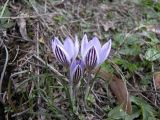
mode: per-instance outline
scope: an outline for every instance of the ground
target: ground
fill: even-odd
[[[121,120],[160,120],[160,24],[160,2],[157,0],[136,0],[132,1],[126,0],[75,0],[0,0],[0,71],[1,75],[0,82],[0,120],[73,120]],[[91,86],[89,93],[85,96],[85,80],[88,78],[86,73],[80,87],[74,104],[70,96],[68,79],[69,81],[68,71],[54,56],[51,45],[51,41],[54,37],[58,37],[62,42],[68,35],[74,40],[76,34],[80,43],[84,34],[90,39],[95,36],[99,38],[102,45],[111,38],[112,40],[112,47],[108,59],[99,67],[93,70],[91,76],[93,80]]]

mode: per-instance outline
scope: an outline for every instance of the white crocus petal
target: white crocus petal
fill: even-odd
[[[99,65],[103,63],[107,58],[110,52],[111,48],[111,43],[112,43],[111,39],[106,43],[105,43],[101,49],[99,61]]]
[[[67,53],[68,51],[68,53],[71,59],[73,57],[74,53],[74,45],[72,39],[69,37],[67,37],[64,42],[64,48]]]
[[[83,53],[81,53],[82,59],[84,62],[86,57],[86,56],[91,48],[94,46],[90,44],[86,44],[87,47]]]
[[[89,44],[93,45],[93,47],[94,45],[96,49],[98,53],[99,53],[101,49],[101,45],[99,39],[97,37],[93,37],[91,41],[89,41]]]
[[[75,40],[74,49],[74,54],[73,59],[77,59],[76,58],[79,52],[79,43],[78,38],[79,37],[75,36]]]
[[[88,39],[86,33],[83,37],[81,44],[81,55],[83,55],[86,50],[88,42]]]
[[[55,50],[55,43],[53,39],[51,42],[52,51],[54,52]]]

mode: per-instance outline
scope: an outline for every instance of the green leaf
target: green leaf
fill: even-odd
[[[126,70],[127,69],[131,72],[133,72],[137,70],[138,68],[138,64],[136,63],[131,62],[124,59],[116,58],[112,60],[117,64],[122,66],[120,67],[122,67]]]
[[[160,51],[158,51],[158,50],[153,48],[149,48],[146,52],[145,55],[145,59],[149,61],[154,61],[160,58]]]
[[[147,102],[140,98],[132,96],[131,99],[131,101],[140,107],[141,112],[143,119],[144,120],[149,120],[149,118],[152,118],[154,120],[156,116],[157,113],[156,112],[153,108],[153,107],[148,104]]]
[[[54,19],[57,23],[63,23],[65,20],[64,16],[60,15],[59,16],[55,16]]]
[[[122,45],[124,41],[124,34],[120,33],[117,33],[114,37],[115,42],[119,45]]]
[[[140,46],[136,45],[131,45],[133,46],[125,46],[121,49],[120,49],[119,53],[123,55],[131,55],[135,56],[139,54],[141,51],[141,50]]]
[[[139,34],[134,34],[130,36],[129,36],[126,41],[127,45],[139,45],[143,42],[139,39],[142,39],[137,35]]]
[[[102,69],[104,69],[109,72],[112,73],[114,72],[114,70],[111,64],[107,63],[109,64],[106,63],[104,63],[101,65]]]
[[[0,27],[5,28],[9,28],[13,26],[14,25],[13,21],[9,20],[11,19],[5,18],[1,18],[0,21]],[[3,6],[0,6],[0,12],[2,12],[4,10],[4,12],[2,15],[2,17],[10,17],[11,15],[10,11],[9,11],[8,7],[4,7],[6,8],[4,9],[3,8]]]
[[[149,32],[144,31],[142,32],[142,36],[143,36],[149,39],[151,41],[147,43],[151,44],[150,45],[154,46],[156,44],[160,43],[160,42],[157,37],[155,33],[151,32]],[[154,23],[149,23],[152,24]]]
[[[125,120],[134,120],[134,119],[139,117],[140,116],[140,112],[141,111],[137,110],[130,115],[129,115],[125,112],[122,110],[122,106],[118,106],[113,109],[108,113],[108,116],[107,120],[122,120],[120,119]]]
[[[91,102],[92,103],[96,102],[95,101],[95,99],[93,95],[91,94],[89,94],[87,98],[87,100]]]
[[[118,106],[114,108],[108,113],[108,119],[110,120],[112,120],[115,119],[113,120],[117,119],[118,120],[123,118],[128,114],[126,113],[122,110],[122,106]]]
[[[134,120],[134,119],[139,117],[140,115],[140,111],[138,111],[134,113],[125,117],[125,120]]]

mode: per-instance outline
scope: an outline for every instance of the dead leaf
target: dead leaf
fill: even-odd
[[[45,44],[44,38],[42,36],[38,41],[43,44]]]
[[[115,96],[116,96],[119,103],[120,104],[124,105],[123,106],[123,110],[127,112],[127,113],[131,113],[132,109],[131,103],[128,91],[125,84],[121,79],[115,78],[110,82],[109,86],[110,84],[110,88]]]
[[[160,34],[160,25],[150,25],[146,27],[147,29],[147,31],[149,31],[153,32],[157,34]]]
[[[25,14],[21,13],[18,20],[17,21],[18,27],[19,25],[19,30],[21,35],[24,40],[31,41],[31,40],[28,36],[26,28],[26,20],[22,17],[27,16]]]
[[[116,97],[118,101],[119,104],[122,105],[123,105],[123,110],[130,114],[132,111],[132,107],[128,91],[126,86],[123,80],[122,80],[118,78],[114,75],[105,71],[106,70],[98,69],[97,69],[93,72],[98,72],[98,73],[102,79],[107,80],[108,80],[109,84],[109,86],[112,92]]]
[[[160,89],[160,72],[156,72],[153,74],[153,78],[156,89]]]
[[[107,21],[106,23],[102,23],[102,25],[105,31],[108,31],[110,29],[115,29],[115,26],[113,21]]]

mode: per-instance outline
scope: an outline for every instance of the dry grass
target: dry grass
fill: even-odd
[[[1,0],[4,6],[6,4],[3,8],[10,10],[10,16],[5,16],[1,15],[1,20],[8,20],[4,23],[9,27],[0,27],[0,49],[1,47],[0,56],[0,65],[1,77],[0,90],[2,94],[0,99],[4,106],[6,119],[11,120],[17,120],[21,119],[26,120],[43,120],[60,119],[77,120],[75,119],[90,120],[107,119],[109,111],[111,111],[117,104],[115,97],[113,96],[108,88],[108,83],[102,79],[97,79],[94,84],[93,89],[87,100],[87,106],[83,100],[83,87],[80,91],[78,98],[77,106],[78,110],[74,110],[71,105],[71,102],[68,96],[67,81],[67,72],[59,62],[55,59],[51,49],[51,45],[50,43],[53,36],[58,36],[62,41],[67,35],[74,39],[74,35],[77,34],[80,42],[84,33],[87,33],[90,37],[94,35],[100,39],[103,44],[109,37],[113,36],[113,47],[109,58],[109,62],[106,63],[106,70],[114,70],[112,71],[108,71],[127,81],[127,85],[131,95],[138,96],[144,99],[158,111],[160,106],[159,92],[154,85],[152,79],[152,73],[159,71],[159,59],[152,62],[145,60],[144,54],[147,49],[154,44],[153,39],[158,36],[154,33],[151,40],[147,37],[148,31],[144,28],[149,24],[158,23],[158,16],[154,10],[133,2],[125,1],[121,0],[120,2],[110,2],[107,0],[78,1],[74,0],[69,1],[39,0],[6,1]],[[138,43],[139,48],[132,49],[132,43],[128,45],[132,52],[128,52],[126,49],[128,42],[134,33],[136,35],[140,38],[141,43]],[[147,17],[146,12],[148,10],[152,10],[155,18],[157,17],[157,21],[155,21],[151,18]],[[134,63],[140,66],[136,69],[128,67],[128,69],[125,65],[130,63]],[[123,34],[123,41],[118,35]],[[119,61],[121,60],[126,60],[121,63]],[[135,51],[140,48],[140,51],[136,52]],[[7,25],[12,22],[11,26]],[[157,49],[159,45],[157,41]]]

